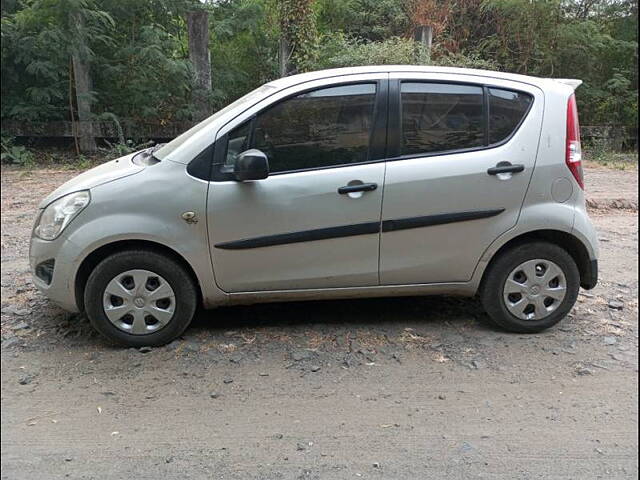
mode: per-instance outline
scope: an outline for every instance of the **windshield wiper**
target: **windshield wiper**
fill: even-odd
[[[155,160],[159,162],[162,161],[154,155],[155,152],[165,145],[167,144],[165,143],[159,143],[152,147],[148,150],[148,155],[152,157]]]
[[[149,148],[142,150],[137,154],[132,159],[134,163],[141,165],[146,165],[148,166],[160,162],[161,160],[153,154],[166,143],[161,143]]]

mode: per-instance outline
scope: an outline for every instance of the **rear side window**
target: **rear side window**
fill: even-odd
[[[271,173],[364,162],[368,160],[370,135],[373,120],[376,91],[376,84],[355,84],[320,89],[305,93],[283,101],[257,115],[253,137],[253,146],[267,154]]]
[[[525,93],[502,89],[488,88],[489,118],[489,143],[492,144],[498,143],[509,137],[521,122],[528,111],[532,101],[532,97]]]
[[[402,129],[401,155],[440,152],[478,147],[485,145],[485,128],[483,87],[476,86],[434,83],[402,82],[401,88]]]

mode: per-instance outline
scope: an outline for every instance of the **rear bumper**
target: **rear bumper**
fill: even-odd
[[[581,281],[581,287],[588,290],[593,289],[597,285],[598,279],[598,259],[594,260],[591,260],[587,266],[586,270],[582,276]]]

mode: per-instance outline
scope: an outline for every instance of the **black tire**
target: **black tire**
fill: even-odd
[[[167,256],[150,250],[126,250],[109,256],[100,262],[91,273],[87,281],[84,296],[85,309],[88,317],[94,328],[109,340],[119,345],[132,347],[151,346],[158,346],[168,343],[182,334],[191,322],[198,304],[198,293],[193,280],[182,264]],[[103,305],[103,295],[108,283],[118,275],[132,269],[143,269],[151,271],[164,278],[173,290],[175,295],[175,305],[174,314],[165,326],[151,333],[140,335],[136,335],[124,331],[115,326],[106,316]]]
[[[558,323],[569,313],[576,301],[580,286],[580,275],[576,263],[567,251],[556,245],[544,242],[531,242],[514,247],[500,254],[492,262],[485,273],[480,291],[480,298],[483,305],[492,322],[506,330],[518,333],[534,333],[542,331]],[[546,317],[539,320],[524,320],[517,317],[508,310],[503,297],[504,286],[508,276],[517,267],[528,260],[543,259],[554,262],[563,272],[566,279],[566,295],[556,310]]]

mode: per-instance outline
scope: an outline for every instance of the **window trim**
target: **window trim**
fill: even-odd
[[[369,133],[369,146],[367,156],[367,161],[348,163],[274,172],[270,172],[268,176],[273,176],[296,173],[354,166],[382,162],[386,161],[386,151],[388,122],[389,118],[388,111],[388,78],[370,80],[349,80],[313,87],[298,91],[266,106],[262,109],[232,128],[215,142],[213,159],[210,178],[213,182],[228,181],[236,181],[232,171],[225,163],[228,143],[228,134],[236,128],[246,122],[251,122],[250,139],[250,148],[253,148],[254,134],[257,116],[281,103],[309,92],[343,86],[369,84],[375,85],[376,89],[372,121]]]
[[[391,79],[389,87],[389,132],[388,136],[389,140],[388,150],[389,156],[386,161],[391,161],[468,153],[493,149],[508,143],[517,133],[531,111],[536,100],[535,95],[529,92],[510,87],[506,87],[488,83],[481,83],[462,81],[416,78],[407,77],[399,79]],[[402,108],[401,87],[402,83],[424,83],[433,84],[464,85],[482,88],[483,94],[483,114],[485,123],[484,130],[485,136],[484,140],[485,145],[472,147],[439,151],[408,154],[401,154],[402,128]],[[490,88],[511,91],[530,96],[531,102],[519,122],[510,134],[502,140],[493,144],[489,143],[489,120],[490,116],[488,91]]]
[[[506,87],[495,83],[433,79],[421,77],[387,78],[388,77],[368,80],[348,80],[300,90],[266,106],[244,121],[254,121],[256,115],[277,104],[290,98],[315,90],[353,84],[373,83],[377,85],[374,113],[374,123],[370,140],[369,161],[270,173],[270,176],[363,165],[421,158],[468,153],[493,149],[505,145],[517,134],[531,112],[537,100],[536,94],[510,86]],[[485,114],[489,115],[489,104],[488,89],[492,88],[512,91],[529,96],[532,100],[519,122],[509,136],[497,143],[488,144],[488,138],[484,140],[487,145],[454,150],[400,155],[401,127],[401,105],[400,86],[402,82],[413,83],[425,83],[458,84],[482,87],[486,105]],[[223,168],[226,156],[228,131],[209,146],[212,151],[207,169],[204,165],[198,165],[196,177],[203,180],[215,182],[228,181],[236,181],[231,171]],[[488,120],[485,134],[489,135]],[[205,177],[204,170],[210,172]],[[375,151],[372,145],[376,142]],[[190,162],[189,169],[195,159]],[[242,122],[232,128],[239,126]],[[205,161],[206,156],[201,160]]]

